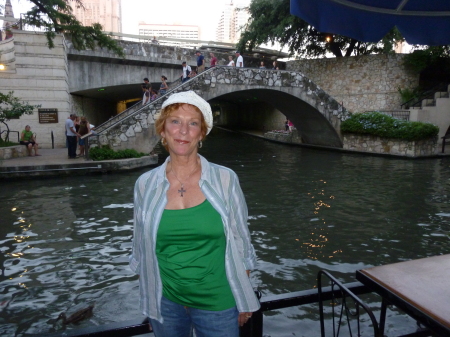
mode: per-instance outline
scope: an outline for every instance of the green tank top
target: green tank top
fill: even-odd
[[[23,130],[24,135],[23,139],[25,140],[23,141],[30,141],[33,135],[33,133],[34,132],[30,131]]]
[[[156,245],[156,251],[163,287],[163,294],[167,299],[182,305],[203,310],[218,311],[229,309],[236,305],[225,271],[225,258],[226,240],[222,220],[220,215],[206,199],[202,204],[191,208],[178,210],[164,210],[158,229]]]

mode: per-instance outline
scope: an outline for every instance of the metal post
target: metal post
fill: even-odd
[[[51,131],[51,135],[52,145],[52,149],[54,149],[54,136],[53,131]]]

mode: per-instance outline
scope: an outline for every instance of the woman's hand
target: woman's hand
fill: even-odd
[[[242,312],[244,313],[239,313],[238,320],[239,326],[241,326],[241,327],[251,318],[252,314],[252,312]]]

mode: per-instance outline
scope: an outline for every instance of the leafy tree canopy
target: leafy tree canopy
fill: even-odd
[[[394,47],[397,42],[404,41],[401,35],[396,28],[392,30],[378,43],[367,43],[343,36],[339,35],[328,34],[318,31],[304,20],[290,14],[290,0],[252,0],[248,9],[250,13],[251,18],[245,28],[237,47],[240,50],[246,50],[251,51],[259,45],[278,42],[283,46],[288,46],[290,55],[297,55],[301,57],[318,57],[325,56],[329,51],[337,57],[356,55],[365,55],[375,53],[388,53],[393,52]]]
[[[29,115],[33,114],[33,110],[40,107],[40,105],[30,105],[26,102],[21,102],[18,98],[13,95],[13,92],[9,92],[8,94],[4,94],[0,92],[0,122],[6,125],[7,129],[6,139],[8,139],[9,133],[9,128],[6,122],[14,118],[18,118],[23,115]]]
[[[83,26],[76,18],[73,14],[73,10],[70,4],[72,3],[77,7],[83,7],[83,0],[25,0],[30,2],[34,5],[31,10],[26,13],[24,17],[24,22],[29,25],[44,29],[50,49],[54,47],[54,39],[56,35],[62,33],[70,35],[74,47],[79,50],[88,49],[86,48],[94,49],[96,45],[102,48],[106,48],[123,57],[124,55],[122,48],[118,45],[116,41],[102,32],[102,26],[96,23],[91,26]]]

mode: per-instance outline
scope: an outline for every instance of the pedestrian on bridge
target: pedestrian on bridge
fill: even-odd
[[[200,51],[196,51],[197,59],[197,73],[199,74],[205,70],[205,62],[204,57],[201,53]]]
[[[190,66],[185,63],[187,62],[183,62],[182,65],[182,73],[181,77],[182,83],[183,83],[189,80],[190,78],[189,76],[191,72],[192,71]]]
[[[237,58],[236,63],[236,67],[244,67],[243,57],[242,56],[239,51],[236,51],[235,53]]]
[[[217,64],[217,59],[214,54],[215,53],[210,53],[211,60],[210,61],[210,67],[215,67]]]
[[[167,77],[163,75],[161,77],[161,83],[159,92],[160,96],[165,95],[167,91],[169,88],[166,82],[167,81]]]
[[[196,336],[239,337],[239,329],[260,307],[249,278],[250,270],[255,267],[256,258],[248,227],[248,209],[237,175],[231,169],[211,163],[197,153],[202,146],[202,142],[213,126],[213,117],[209,103],[192,91],[173,94],[163,103],[160,116],[155,123],[156,133],[162,137],[161,142],[170,154],[164,164],[140,176],[135,184],[134,195],[134,218],[132,252],[130,259],[130,267],[139,277],[141,310],[148,317],[156,337],[190,337],[194,329]]]

